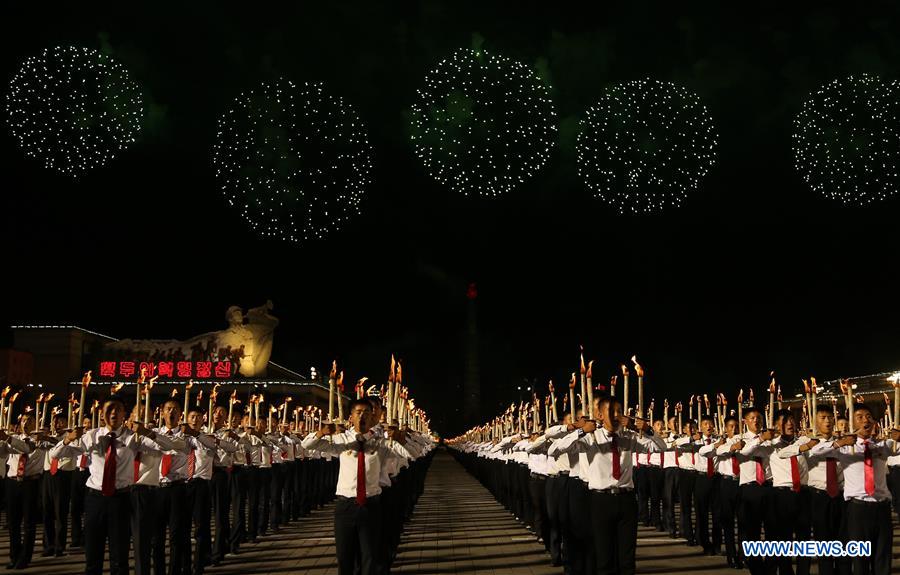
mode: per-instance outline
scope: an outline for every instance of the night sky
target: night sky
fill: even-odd
[[[6,125],[0,138],[3,162],[2,228],[5,265],[3,323],[71,323],[121,338],[183,338],[223,327],[227,306],[255,307],[270,299],[280,320],[272,359],[303,373],[337,358],[353,378],[385,379],[391,351],[404,360],[407,381],[437,430],[449,434],[463,428],[456,407],[465,367],[466,285],[477,281],[482,393],[486,417],[520,396],[515,387],[536,380],[544,394],[548,377],[562,383],[577,366],[579,343],[602,381],[635,352],[647,371],[647,397],[687,399],[691,393],[763,388],[772,369],[786,389],[810,374],[822,380],[900,368],[899,291],[900,196],[863,208],[844,208],[808,188],[792,164],[791,125],[807,94],[835,78],[867,72],[889,80],[900,78],[900,5],[883,2],[835,7],[821,3],[752,3],[738,11],[713,3],[625,3],[592,7],[556,2],[413,2],[244,3],[226,8],[211,2],[152,4],[127,12],[121,4],[86,9],[75,5],[6,4],[2,21],[4,90],[24,58],[61,43],[109,50],[142,87],[148,112],[140,139],[111,163],[74,181],[25,158]],[[214,178],[211,156],[218,118],[239,92],[275,78],[322,82],[354,106],[367,125],[374,154],[374,180],[357,219],[327,240],[299,247],[257,238],[226,205]],[[497,200],[465,199],[431,180],[412,151],[404,118],[427,71],[458,48],[471,46],[476,34],[490,50],[548,70],[560,123],[559,144],[546,168],[514,193]],[[592,197],[576,174],[573,125],[610,84],[644,77],[678,82],[698,94],[718,127],[718,163],[682,208],[648,216],[622,216]]]

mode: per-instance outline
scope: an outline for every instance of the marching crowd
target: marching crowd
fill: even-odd
[[[47,429],[37,429],[33,414],[21,415],[15,428],[0,431],[0,456],[7,458],[0,471],[5,477],[3,498],[10,541],[9,569],[26,569],[35,555],[37,523],[43,523],[42,557],[59,556],[83,547],[86,575],[100,575],[108,548],[111,575],[128,574],[130,550],[137,575],[200,575],[206,566],[215,566],[337,497],[334,528],[341,575],[362,567],[362,575],[385,574],[397,547],[403,524],[421,492],[433,445],[430,435],[381,425],[382,407],[378,396],[351,402],[350,428],[327,423],[317,432],[308,433],[294,424],[283,424],[268,433],[262,419],[252,424],[247,415],[235,413],[229,422],[227,409],[215,406],[210,418],[198,410],[190,410],[184,419],[179,401],[169,400],[162,405],[158,425],[151,428],[127,411],[122,399],[114,395],[103,401],[100,427],[91,428],[90,418],[84,418],[82,426],[67,430],[65,417],[52,417]]]
[[[704,555],[723,555],[728,566],[756,573],[807,574],[814,559],[821,574],[888,574],[891,568],[892,548],[891,501],[900,499],[900,456],[897,452],[900,430],[882,431],[866,404],[854,405],[852,421],[836,420],[831,406],[818,406],[812,430],[800,430],[791,410],[775,411],[772,427],[767,429],[759,408],[743,408],[743,421],[728,416],[717,433],[712,416],[686,421],[679,430],[676,418],[652,422],[622,415],[621,404],[616,397],[594,397],[590,419],[578,411],[543,429],[500,437],[470,433],[451,442],[455,455],[511,513],[531,528],[546,548],[554,566],[562,566],[567,575],[634,574],[638,523],[645,524],[700,549]],[[870,557],[744,557],[740,541],[871,541]],[[681,513],[676,523],[676,505]]]

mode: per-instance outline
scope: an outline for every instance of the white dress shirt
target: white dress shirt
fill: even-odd
[[[313,433],[302,441],[305,449],[313,449],[339,457],[339,472],[336,495],[348,498],[355,498],[357,494],[358,453],[360,447],[357,431],[350,429],[342,433],[318,438]],[[377,437],[370,431],[361,436],[364,440],[365,484],[367,498],[380,495],[382,488],[379,481],[384,461],[392,456],[409,457],[408,451],[398,442]]]
[[[740,437],[745,443],[744,447],[740,451],[740,485],[752,483],[757,481],[757,458],[762,464],[766,481],[772,480],[772,475],[770,463],[770,457],[774,450],[774,448],[771,441],[761,441],[759,435],[748,431]]]
[[[665,443],[660,439],[654,436],[646,436],[625,428],[619,429],[615,434],[619,462],[620,476],[617,480],[613,475],[613,435],[602,427],[589,434],[584,434],[576,441],[582,445],[580,454],[587,454],[588,467],[586,475],[589,488],[593,490],[603,490],[611,488],[633,488],[632,469],[632,453],[637,452],[641,453],[665,450]]]
[[[887,458],[892,452],[895,443],[890,439],[876,442],[858,437],[856,443],[852,445],[835,448],[833,440],[821,442],[809,451],[815,455],[835,455],[843,468],[843,483],[845,500],[855,499],[872,502],[891,501],[891,494],[887,486],[886,476],[887,472],[886,466]],[[867,442],[871,453],[874,476],[874,494],[870,497],[865,491],[865,451]]]
[[[796,458],[800,487],[808,485],[808,464],[806,455],[808,451],[800,453],[800,446],[809,442],[809,437],[794,437],[790,442],[783,435],[772,441],[775,456],[769,458],[773,479],[773,487],[793,487],[792,461]]]

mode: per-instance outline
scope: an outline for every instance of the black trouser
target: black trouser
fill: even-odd
[[[131,528],[134,553],[135,575],[151,575],[152,539],[155,532],[155,525],[157,512],[156,499],[156,492],[159,488],[154,486],[140,485],[135,485],[132,489],[130,497],[131,513]]]
[[[558,475],[548,477],[545,484],[546,490],[545,494],[548,524],[548,536],[546,540],[548,550],[551,556],[552,563],[556,566],[562,565],[562,524],[561,509],[565,502],[565,483],[568,478]]]
[[[542,539],[545,547],[548,547],[548,541],[549,537],[547,532],[548,524],[546,520],[546,477],[537,475],[531,475],[529,479],[529,495],[532,518],[532,524],[535,534]]]
[[[292,460],[287,460],[281,466],[283,478],[282,480],[283,490],[283,508],[282,523],[288,523],[292,520],[297,519],[294,515],[294,502],[296,497],[295,484],[294,478],[296,469],[296,462]],[[293,449],[293,445],[289,448]]]
[[[722,541],[722,534],[720,524],[720,508],[718,502],[721,477],[715,473],[710,478],[705,472],[697,475],[694,489],[697,518],[697,540],[704,550],[720,548]],[[709,518],[712,514],[712,533],[710,537],[709,524]]]
[[[42,542],[45,554],[55,554],[56,547],[53,508],[53,504],[51,492],[52,488],[49,470],[44,470],[40,477],[38,491],[40,503],[38,507],[38,511],[43,528]]]
[[[39,475],[21,481],[11,478],[7,479],[7,520],[10,543],[10,562],[20,566],[27,566],[32,558],[36,536],[36,525],[38,517],[38,492],[40,485]]]
[[[663,469],[657,466],[648,465],[644,467],[648,470],[647,471],[649,490],[650,503],[649,516],[650,525],[655,526],[661,531],[665,530],[661,512],[664,481],[664,476]]]
[[[725,549],[727,557],[737,559],[743,555],[736,547],[735,540],[735,525],[740,503],[740,490],[738,480],[727,477],[721,477],[719,484],[719,511]]]
[[[222,467],[214,467],[210,484],[210,498],[215,516],[215,532],[210,561],[216,563],[221,562],[229,551],[230,523],[229,519],[230,499],[229,471]]]
[[[813,538],[818,541],[829,541],[846,540],[845,535],[842,531],[842,527],[845,517],[846,504],[840,490],[833,499],[824,491],[816,489],[811,489],[811,517],[813,533]],[[820,575],[831,575],[838,573],[849,575],[850,571],[850,563],[848,558],[840,558],[824,556],[818,558],[818,569]]]
[[[802,487],[800,491],[795,493],[792,488],[773,488],[772,495],[773,517],[773,532],[766,534],[766,540],[790,541],[794,538],[798,541],[806,541],[810,539],[811,532],[810,509],[810,494],[808,488]],[[791,557],[773,557],[774,562],[779,572],[783,574],[792,573]],[[810,570],[810,558],[804,557],[797,557],[797,575],[808,575]]]
[[[311,499],[308,490],[309,481],[306,475],[308,468],[308,460],[301,460],[295,461],[294,484],[295,496],[293,504],[292,515],[294,519],[298,519],[303,516],[309,513]]]
[[[110,575],[127,575],[129,570],[128,561],[130,534],[130,494],[126,491],[119,491],[108,497],[96,490],[87,488],[85,498],[85,575],[102,575],[106,542],[109,541]]]
[[[675,467],[671,467],[663,469],[664,478],[662,499],[663,503],[663,521],[664,529],[674,536],[677,534],[677,526],[675,520],[675,497],[678,492],[679,482],[679,468]]]
[[[568,482],[569,490],[569,519],[571,538],[569,547],[571,552],[567,557],[570,562],[571,572],[575,575],[593,575],[595,571],[595,550],[593,538],[590,532],[590,512],[591,500],[588,487],[581,479],[570,477]]]
[[[185,483],[161,485],[156,494],[157,513],[152,544],[153,550],[154,575],[169,575],[190,574],[190,532],[191,512]],[[169,554],[169,568],[166,572],[166,531],[168,527],[170,537]]]
[[[612,493],[591,492],[591,529],[597,565],[597,574],[602,575],[632,575],[635,571],[635,562],[637,531],[637,505],[635,494],[630,492]]]
[[[195,549],[193,554],[192,569],[193,575],[201,575],[204,569],[211,561],[211,509],[212,501],[210,495],[210,480],[198,478],[188,482],[187,487],[188,499],[191,505],[194,531]],[[190,555],[190,543],[187,549]]]
[[[852,499],[847,502],[846,513],[847,541],[867,541],[871,543],[871,557],[859,557],[851,559],[853,575],[888,575],[891,571],[892,547],[892,529],[891,506],[890,501],[878,502],[865,502]]]
[[[284,474],[282,470],[285,464],[273,464],[270,469],[271,483],[271,495],[270,499],[271,511],[271,524],[273,528],[277,530],[283,522],[283,500]]]
[[[365,506],[359,506],[354,498],[338,498],[334,513],[334,524],[335,542],[339,571],[339,575],[354,575],[357,562],[360,566],[359,575],[382,575],[382,568],[380,561],[381,535],[380,531],[382,511],[380,497],[368,498]]]
[[[84,542],[84,527],[83,523],[84,519],[84,500],[86,493],[86,482],[90,474],[87,469],[79,469],[74,472],[71,489],[71,544],[77,547],[81,547]]]
[[[66,548],[70,500],[72,492],[72,486],[74,471],[58,470],[55,475],[49,474],[44,478],[49,484],[49,492],[53,523],[53,542],[56,554],[63,553]]]
[[[633,467],[633,479],[638,505],[638,521],[642,523],[646,526],[650,526],[649,500],[650,496],[649,479],[650,466],[639,462],[638,466]]]
[[[741,524],[741,534],[744,539],[750,541],[762,541],[762,530],[764,525],[766,534],[773,534],[777,529],[774,524],[771,511],[772,493],[771,481],[760,485],[754,481],[741,486],[739,519]],[[766,565],[774,563],[770,560],[766,560],[760,557],[747,557],[747,565],[752,575],[763,574],[767,572]]]
[[[682,536],[686,538],[689,542],[695,539],[695,535],[693,527],[693,513],[694,485],[698,474],[693,469],[681,469],[679,473],[678,488],[680,508],[680,525]]]
[[[251,481],[249,498],[250,514],[250,533],[251,539],[265,535],[269,527],[272,474],[272,468],[256,468],[256,476],[255,480]]]
[[[230,503],[231,519],[230,525],[231,531],[229,546],[231,551],[236,552],[239,548],[241,543],[246,536],[247,528],[246,517],[249,485],[254,468],[236,464],[232,469],[230,480],[230,491],[231,499]]]

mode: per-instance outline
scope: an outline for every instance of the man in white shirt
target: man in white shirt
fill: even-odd
[[[404,449],[405,437],[399,430],[390,430],[388,439],[377,437],[370,431],[372,406],[368,400],[360,399],[351,401],[349,418],[352,428],[337,435],[334,424],[326,424],[320,430],[304,439],[302,444],[305,449],[314,449],[337,456],[339,460],[339,471],[336,492],[338,500],[335,506],[335,543],[340,575],[353,575],[358,561],[361,575],[382,575],[384,567],[380,564],[381,488],[379,481],[382,466],[387,458],[394,456],[409,457],[409,453]]]
[[[216,436],[220,441],[214,458],[210,480],[210,497],[213,511],[215,515],[215,530],[209,563],[214,566],[218,566],[230,550],[229,538],[230,534],[230,488],[229,477],[233,471],[233,465],[234,455],[238,448],[239,437],[230,429],[226,427],[227,411],[223,406],[215,406],[208,423],[208,431]]]
[[[627,428],[629,419],[623,416],[618,397],[594,397],[594,421],[587,421],[583,429],[584,433],[590,436],[590,440],[580,439],[590,456],[589,477],[591,524],[598,575],[632,575],[635,571],[637,528],[637,502],[634,494],[632,453],[658,452],[666,448],[665,443],[654,435],[643,419],[635,419],[635,431]]]
[[[808,485],[808,475],[807,456],[809,448],[810,438],[796,436],[797,426],[791,410],[779,410],[775,415],[775,426],[780,435],[773,441],[774,453],[770,460],[773,478],[772,502],[773,506],[774,531],[771,538],[784,541],[796,540],[801,541],[809,540],[811,535],[811,497]],[[809,575],[811,560],[800,556],[797,561],[797,574],[802,575]],[[791,557],[776,557],[775,562],[780,572],[786,573],[791,571]]]
[[[737,450],[731,450],[733,445],[741,440],[738,430],[741,424],[734,415],[725,418],[725,435],[721,437],[714,443],[701,447],[699,454],[704,457],[709,457],[714,454],[717,460],[717,471],[720,476],[719,485],[719,512],[728,566],[735,569],[743,569],[743,561],[742,554],[735,544],[735,522],[740,499],[740,463]]]
[[[650,507],[649,512],[650,527],[655,527],[657,531],[662,532],[666,531],[661,512],[664,481],[663,462],[663,452],[657,453],[638,454],[641,462],[646,471],[648,481]],[[661,438],[664,436],[664,421],[656,420],[652,425],[655,435]]]
[[[859,557],[851,559],[853,573],[887,575],[891,570],[892,548],[891,497],[886,478],[886,460],[892,453],[896,443],[900,438],[900,430],[891,430],[889,439],[881,440],[875,436],[876,423],[868,406],[858,403],[854,408],[853,426],[855,433],[846,435],[837,440],[821,442],[811,450],[812,454],[834,454],[844,467],[844,497],[847,503],[846,512],[846,536],[849,541],[870,541],[872,546],[870,557]]]
[[[44,507],[44,532],[45,550],[43,556],[52,556],[60,557],[65,554],[67,538],[69,510],[72,487],[72,479],[76,465],[75,458],[50,458],[46,449],[44,480],[44,496],[42,500]],[[52,431],[47,431],[52,442],[48,449],[57,443],[65,433],[66,421],[62,415],[52,415],[51,420]]]
[[[2,438],[7,443],[9,452],[7,478],[7,521],[10,540],[10,562],[6,568],[24,569],[28,567],[32,558],[36,535],[36,526],[38,519],[39,482],[43,471],[46,451],[51,444],[47,435],[40,433],[34,437],[30,435],[35,429],[35,418],[30,414],[25,414],[20,417],[19,432]]]
[[[100,575],[103,571],[104,547],[109,540],[110,575],[126,575],[128,571],[128,559],[130,536],[130,489],[134,482],[134,470],[135,454],[163,449],[153,440],[157,434],[138,423],[132,425],[137,434],[123,425],[125,421],[125,408],[121,400],[114,396],[103,402],[104,426],[84,433],[84,428],[78,427],[69,432],[50,452],[51,457],[78,457],[82,454],[89,454],[89,475],[86,485],[85,508],[85,575]]]
[[[772,487],[772,476],[769,460],[774,448],[771,443],[775,435],[773,430],[763,431],[763,418],[758,408],[752,406],[743,410],[744,421],[748,431],[742,435],[740,440],[731,445],[731,449],[739,453],[740,468],[741,512],[739,513],[742,537],[746,540],[761,540],[763,525],[767,534],[772,534],[776,528],[773,524],[771,509]],[[772,562],[759,557],[747,558],[747,565],[752,575],[765,574]]]
[[[717,472],[716,467],[718,462],[713,449],[709,447],[716,441],[713,437],[714,425],[712,415],[703,415],[700,419],[700,437],[694,443],[694,448],[699,451],[695,456],[695,462],[694,469],[696,473],[694,488],[694,494],[697,517],[697,541],[703,549],[705,555],[716,555],[720,552],[722,533],[721,529],[718,499],[720,486],[720,476]],[[709,525],[710,514],[712,518],[712,533],[710,536]],[[706,451],[700,452],[704,447],[708,447]]]
[[[678,528],[675,518],[675,502],[676,496],[679,492],[679,459],[680,451],[676,444],[681,437],[677,428],[677,419],[673,416],[668,419],[667,435],[661,436],[666,444],[666,449],[660,453],[660,459],[663,470],[663,492],[662,496],[663,508],[663,524],[673,539],[678,537]]]

